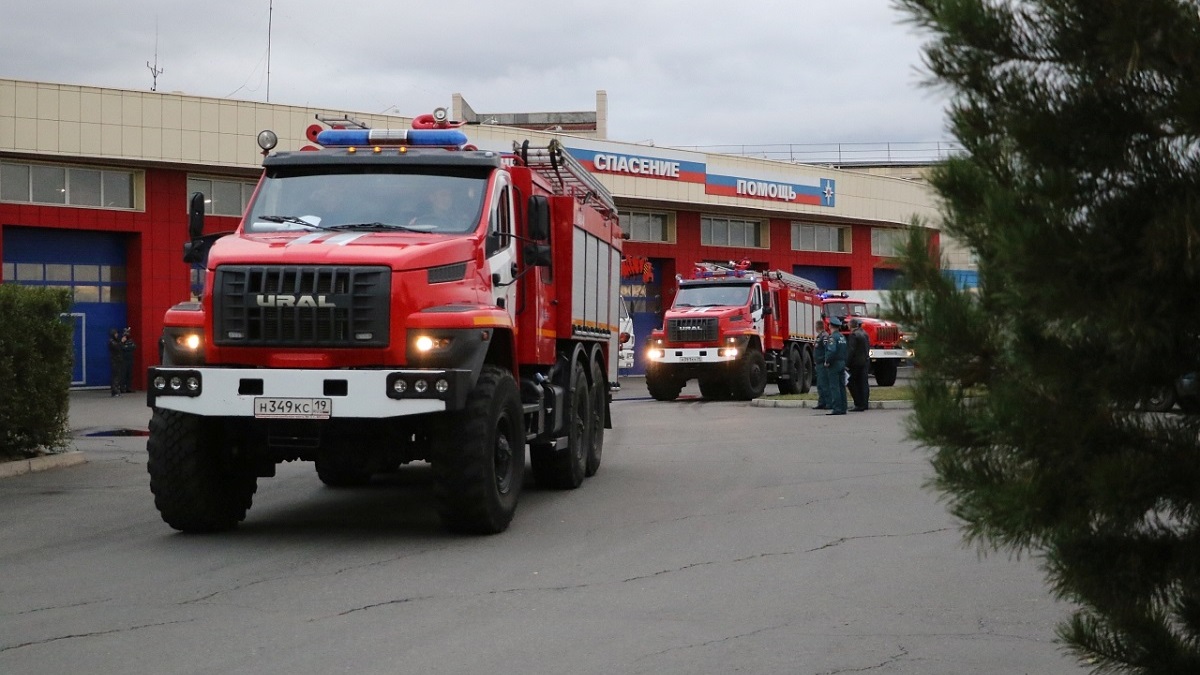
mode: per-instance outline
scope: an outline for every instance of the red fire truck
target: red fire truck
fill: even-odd
[[[849,332],[849,320],[858,319],[868,337],[870,370],[878,386],[893,386],[896,380],[899,366],[906,359],[912,359],[913,351],[908,348],[902,331],[898,324],[871,315],[871,304],[861,299],[854,299],[846,292],[839,293],[822,293],[822,311],[826,317],[837,317],[842,320],[844,334]]]
[[[599,469],[605,428],[611,428],[610,383],[615,383],[621,232],[611,194],[555,141],[545,147],[515,146],[512,153],[477,150],[441,109],[413,120],[413,129],[375,130],[351,122],[315,134],[315,151],[272,152],[277,141],[271,132],[260,133],[264,172],[237,232],[205,235],[203,194],[192,195],[185,261],[203,267],[204,291],[200,301],[177,305],[166,314],[161,364],[148,370],[148,405],[153,409],[148,444],[150,485],[164,522],[184,532],[231,529],[245,517],[260,477],[272,476],[281,461],[314,461],[319,479],[329,486],[356,486],[417,459],[431,464],[439,515],[450,530],[492,534],[508,527],[522,491],[528,445],[532,472],[540,485],[572,489]]]
[[[780,394],[808,392],[813,374],[812,352],[822,308],[819,288],[809,280],[778,270],[760,272],[749,269],[749,262],[728,265],[697,263],[691,279],[681,279],[673,305],[665,312],[663,328],[655,330],[648,340],[646,380],[651,397],[666,401],[676,399],[687,380],[696,379],[705,398],[749,400],[762,395],[769,380],[778,384]]]

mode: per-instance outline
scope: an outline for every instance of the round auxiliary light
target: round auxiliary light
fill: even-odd
[[[401,379],[397,379],[393,384],[393,388],[396,393],[403,394],[407,390],[408,386],[407,382]]]
[[[179,391],[182,387],[182,379],[178,376],[173,376],[170,380],[170,388],[175,391]]]
[[[414,389],[417,393],[422,394],[426,392],[428,388],[428,383],[424,379],[418,380],[414,383]]]
[[[437,392],[443,394],[447,392],[450,386],[448,381],[444,379],[439,379],[435,384],[435,388]]]
[[[155,377],[153,381],[153,385],[156,390],[162,390],[166,388],[167,383],[165,377],[160,375]]]
[[[200,383],[197,377],[191,376],[187,378],[186,384],[187,388],[190,392],[194,392],[198,391],[200,387]]]
[[[262,130],[257,136],[257,143],[261,149],[268,152],[276,147],[278,143],[278,138],[274,131],[268,130]]]

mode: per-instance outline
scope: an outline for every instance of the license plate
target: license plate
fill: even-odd
[[[330,398],[291,398],[269,397],[255,397],[254,402],[254,418],[313,419],[327,419],[331,417],[332,403]]]
[[[700,362],[702,357],[697,356],[684,356],[680,357],[680,362]]]

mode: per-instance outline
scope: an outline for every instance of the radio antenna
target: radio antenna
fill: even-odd
[[[152,82],[151,91],[156,91],[157,81],[157,77],[164,72],[163,69],[158,68],[158,64],[157,60],[158,54],[158,40],[159,34],[158,19],[156,16],[156,32],[154,56],[154,62],[153,66],[148,60],[146,63],[147,68],[152,72]]]
[[[266,70],[266,102],[269,103],[270,99],[270,77],[271,55],[271,39],[273,16],[273,0],[269,0],[268,33],[268,44]]]

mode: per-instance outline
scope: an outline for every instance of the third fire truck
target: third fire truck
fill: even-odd
[[[813,347],[822,310],[820,291],[810,280],[779,270],[760,272],[749,269],[747,261],[735,265],[697,264],[691,279],[681,279],[672,307],[665,314],[663,328],[655,330],[648,341],[646,379],[649,392],[656,400],[675,400],[688,379],[698,379],[701,392],[706,398],[749,400],[762,395],[769,380],[778,384],[780,394],[808,392],[813,374]]]

